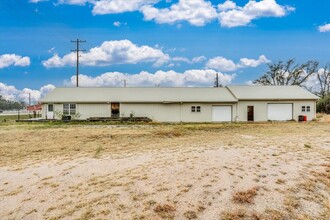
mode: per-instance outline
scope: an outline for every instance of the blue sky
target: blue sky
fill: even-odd
[[[0,0],[0,92],[7,97],[25,99],[28,92],[36,99],[54,87],[69,86],[74,85],[75,77],[74,54],[70,54],[75,45],[69,41],[79,38],[88,41],[80,46],[87,51],[81,55],[81,86],[122,86],[125,79],[128,86],[212,86],[214,75],[219,72],[222,84],[244,84],[261,76],[267,69],[267,63],[294,58],[300,63],[309,60],[318,60],[323,65],[330,61],[330,24],[329,10],[330,1],[326,0],[260,0],[256,1],[240,0],[227,1],[223,0],[133,0],[129,1],[117,0]]]

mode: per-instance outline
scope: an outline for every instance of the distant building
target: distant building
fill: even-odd
[[[301,114],[310,121],[316,117],[316,103],[318,97],[298,86],[226,86],[228,87],[204,88],[200,87],[190,88],[164,88],[160,87],[140,88],[127,87],[113,88],[89,88],[85,87],[71,88],[56,88],[40,101],[43,107],[42,114],[44,119],[60,119],[64,115],[70,115],[74,118],[81,119],[87,119],[91,117],[111,117],[115,118],[122,117],[146,117],[158,122],[218,122],[247,121],[276,121],[297,120]]]

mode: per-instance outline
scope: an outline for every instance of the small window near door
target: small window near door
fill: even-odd
[[[191,106],[191,112],[201,112],[201,106]]]
[[[302,110],[300,111],[305,112],[306,110],[306,106],[302,106]]]
[[[53,112],[53,104],[49,104],[48,107],[48,112]]]

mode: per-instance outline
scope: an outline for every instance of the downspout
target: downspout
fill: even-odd
[[[316,108],[316,104],[317,100],[315,100],[314,103],[314,119],[316,119],[316,113],[317,109]]]

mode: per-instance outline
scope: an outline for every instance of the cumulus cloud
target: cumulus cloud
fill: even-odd
[[[191,60],[185,57],[173,57],[171,60],[175,62],[182,62],[190,64],[200,63],[206,60],[207,58],[204,56],[199,56],[197,57],[193,57]]]
[[[166,3],[171,3],[169,7],[163,8],[158,8],[156,4],[162,0],[159,0],[93,0],[58,0],[57,4],[63,4],[78,5],[82,6],[86,5],[91,6],[93,15],[115,14],[136,11],[143,13],[145,20],[152,20],[158,23],[164,24],[162,23],[172,24],[185,21],[195,26],[203,26],[208,23],[217,19],[218,19],[222,27],[230,27],[245,26],[251,23],[252,20],[264,17],[283,17],[296,9],[292,7],[284,5],[277,4],[276,0],[262,0],[258,1],[254,0],[250,0],[245,6],[237,6],[235,2],[231,0],[227,0],[220,4],[214,5],[208,0],[179,0],[173,4],[171,0],[166,0]],[[30,0],[31,2],[35,3],[43,0]],[[177,28],[181,28],[181,24],[177,24]]]
[[[92,13],[96,15],[109,14],[113,14],[118,13],[135,11],[140,10],[143,6],[148,5],[154,4],[160,1],[158,0],[132,0],[128,1],[122,0],[100,0],[98,1],[92,1],[90,2],[94,4],[94,7]]]
[[[105,66],[117,64],[134,64],[143,62],[147,62],[152,63],[156,66],[160,66],[169,61],[170,59],[169,55],[163,53],[161,49],[149,47],[150,46],[138,46],[134,44],[128,40],[122,40],[118,41],[105,41],[101,46],[92,48],[86,53],[81,53],[80,64],[88,66]],[[76,61],[76,53],[70,53],[62,57],[56,54],[48,60],[43,61],[43,65],[48,68],[55,67],[61,67],[71,65],[71,66],[75,65]]]
[[[151,5],[155,4],[160,1],[158,0],[131,0],[127,1],[123,0],[59,0],[57,4],[60,4],[80,5],[80,6],[88,4],[92,5],[92,12],[94,15],[115,14],[119,13],[136,11],[140,10],[143,6],[153,4]]]
[[[319,32],[330,32],[330,23],[323,25],[318,27]]]
[[[6,99],[11,100],[20,101],[24,101],[25,103],[29,103],[29,96],[31,96],[31,102],[33,103],[37,103],[40,98],[47,94],[55,88],[55,86],[50,84],[46,85],[42,87],[38,90],[35,90],[27,88],[20,90],[11,85],[8,85],[0,82],[0,95]]]
[[[217,56],[219,57],[210,58],[206,64],[207,69],[208,68],[215,69],[219,71],[226,71],[224,72],[231,71],[235,71],[237,68],[236,63],[235,65],[234,61],[230,60],[220,56]]]
[[[177,87],[182,86],[212,86],[217,72],[213,70],[188,70],[182,73],[171,70],[169,71],[158,71],[154,73],[150,73],[146,71],[143,71],[137,74],[127,74],[119,72],[108,72],[101,75],[95,77],[84,75],[80,75],[79,78],[80,85],[89,87],[94,86],[107,86],[118,87],[122,86],[125,79],[128,86],[171,86]],[[219,81],[222,85],[226,85],[231,83],[236,76],[235,74],[227,74],[219,73]],[[76,80],[76,76],[72,76],[70,80],[64,83],[71,86],[75,85]]]
[[[8,67],[12,65],[17,66],[29,66],[30,64],[30,58],[28,57],[23,57],[19,55],[13,54],[4,54],[0,56],[0,69],[3,68]]]
[[[193,25],[198,26],[202,26],[209,22],[213,20],[217,17],[217,13],[211,2],[202,0],[179,0],[179,2],[170,6],[170,8],[159,9],[150,5],[147,5],[141,8],[141,11],[144,15],[145,20],[154,20],[158,23],[166,23],[173,24],[182,21],[186,21]]]
[[[228,72],[232,71],[236,71],[236,70],[241,68],[256,67],[262,64],[269,63],[270,61],[263,55],[261,55],[257,60],[253,59],[243,58],[240,59],[239,63],[235,63],[234,61],[220,56],[209,59],[207,63],[206,62],[206,67],[220,71]]]
[[[252,67],[256,67],[262,64],[268,63],[272,62],[271,61],[267,59],[265,55],[261,55],[257,60],[253,59],[243,58],[241,58],[239,63],[238,66],[239,68]]]
[[[244,7],[237,6],[232,0],[228,0],[224,3],[217,6],[220,11],[219,16],[219,21],[222,27],[230,27],[245,26],[251,23],[252,20],[263,17],[282,17],[286,15],[290,12],[295,10],[295,8],[288,6],[279,5],[275,0],[262,0],[258,2],[253,0],[250,0]]]

